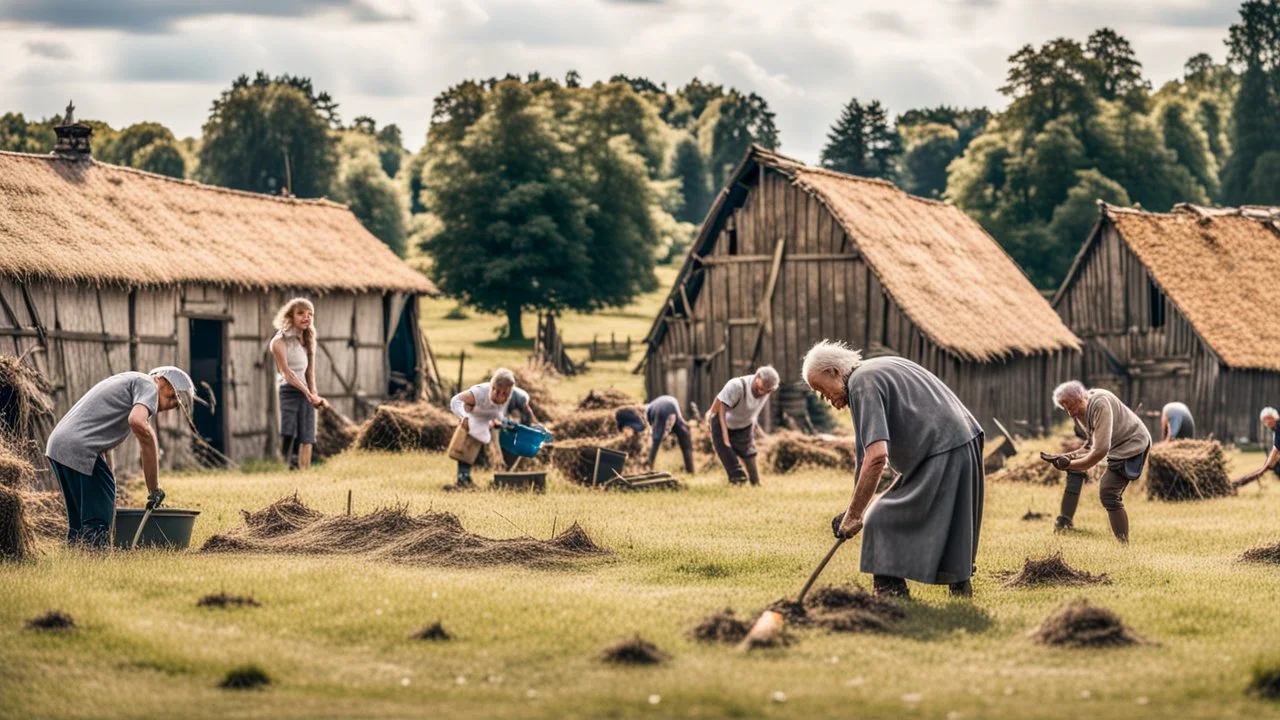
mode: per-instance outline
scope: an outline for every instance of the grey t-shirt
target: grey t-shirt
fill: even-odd
[[[894,468],[908,475],[925,459],[961,446],[973,440],[982,432],[980,424],[949,388],[932,373],[915,363],[899,357],[881,357],[864,361],[850,376],[847,386],[850,410],[857,438],[857,463],[860,468],[867,445],[882,440],[887,440],[889,459]]]
[[[530,397],[527,392],[517,387],[512,389],[512,393],[507,405],[507,416],[518,415],[521,423],[526,423],[530,417],[527,411]]]
[[[724,386],[717,397],[725,407],[725,419],[728,429],[736,430],[752,426],[757,420],[769,398],[769,394],[756,398],[751,388],[755,374],[730,379]]]
[[[58,423],[49,437],[46,449],[46,457],[85,475],[91,474],[97,459],[102,453],[115,447],[125,440],[131,432],[128,417],[134,405],[143,405],[152,417],[157,412],[159,396],[155,381],[148,375],[138,372],[124,372],[105,379],[94,386],[74,405]]]
[[[1182,402],[1170,402],[1163,407],[1162,412],[1169,425],[1170,439],[1187,439],[1194,438],[1195,432],[1194,420],[1189,408]]]

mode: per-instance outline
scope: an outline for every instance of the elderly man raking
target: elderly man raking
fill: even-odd
[[[719,392],[708,412],[708,423],[713,446],[732,484],[739,485],[749,481],[752,486],[759,486],[759,477],[756,459],[757,451],[754,439],[759,417],[766,405],[769,397],[779,386],[779,376],[772,366],[762,366],[753,374],[730,379]]]
[[[1273,434],[1273,444],[1262,467],[1232,481],[1232,485],[1237,488],[1256,480],[1270,470],[1280,475],[1280,432],[1277,432],[1277,425],[1280,425],[1280,412],[1272,407],[1265,407],[1260,414],[1260,420]]]
[[[45,452],[64,496],[69,525],[67,542],[98,548],[108,547],[115,512],[116,486],[111,451],[131,434],[138,440],[143,474],[148,491],[147,509],[153,509],[163,501],[165,494],[158,483],[158,442],[149,420],[156,414],[182,406],[184,412],[189,412],[194,398],[194,385],[188,374],[173,365],[154,368],[150,373],[124,372],[97,383],[65,414],[49,436]]]
[[[873,574],[875,594],[908,597],[907,579],[929,584],[948,584],[953,595],[969,596],[984,506],[983,431],[978,422],[950,389],[924,367],[900,357],[883,357],[863,361],[859,352],[842,343],[823,340],[812,347],[804,358],[802,373],[808,385],[838,409],[849,407],[856,434],[856,483],[848,508],[832,522],[836,537],[850,538],[862,532],[861,571]],[[887,461],[902,472],[901,479],[871,503]]]
[[[1111,392],[1102,388],[1086,389],[1082,383],[1073,380],[1059,385],[1053,392],[1053,402],[1070,415],[1086,432],[1087,440],[1081,448],[1066,454],[1041,453],[1041,458],[1067,473],[1067,481],[1055,527],[1060,530],[1071,529],[1087,470],[1105,459],[1107,469],[1100,481],[1099,493],[1102,505],[1106,509],[1113,534],[1122,544],[1129,541],[1129,519],[1123,504],[1123,494],[1129,483],[1140,476],[1152,442],[1150,434],[1143,421]]]

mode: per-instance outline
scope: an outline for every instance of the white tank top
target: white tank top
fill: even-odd
[[[294,327],[277,332],[269,343],[268,348],[278,339],[283,339],[287,367],[305,383],[308,364],[307,351]],[[288,384],[283,374],[278,372],[278,382],[281,386]]]
[[[469,391],[475,399],[474,407],[468,414],[469,434],[481,442],[487,444],[491,441],[490,421],[505,418],[506,411],[510,398],[500,406],[490,400],[490,383],[483,383],[472,386]]]

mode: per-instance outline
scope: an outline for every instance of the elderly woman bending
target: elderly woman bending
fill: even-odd
[[[460,423],[450,447],[450,456],[457,461],[456,485],[446,487],[461,490],[475,489],[470,473],[477,456],[492,441],[492,430],[503,424],[512,396],[516,389],[514,374],[509,369],[499,368],[487,383],[478,384],[452,397],[450,405],[452,412],[460,418]]]
[[[708,414],[710,432],[714,448],[728,475],[729,483],[738,485],[749,481],[754,487],[759,485],[754,436],[759,417],[772,393],[779,387],[779,376],[772,366],[762,366],[754,374],[729,379],[713,402]]]
[[[821,341],[805,355],[802,372],[807,384],[838,409],[849,407],[856,433],[856,482],[849,506],[832,524],[837,537],[850,538],[862,532],[861,571],[873,574],[875,594],[908,597],[907,579],[930,584],[948,584],[953,595],[970,595],[983,507],[983,434],[980,424],[947,386],[922,366],[897,356],[862,360],[860,353],[839,342]],[[887,461],[902,472],[902,477],[872,504],[875,491]]]

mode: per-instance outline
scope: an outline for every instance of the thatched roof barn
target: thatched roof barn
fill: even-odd
[[[723,383],[764,363],[774,364],[786,382],[799,382],[801,356],[813,343],[824,338],[843,339],[871,355],[897,354],[919,362],[947,382],[992,433],[994,416],[1027,432],[1041,432],[1052,423],[1051,389],[1070,372],[1079,343],[1006,253],[977,223],[951,204],[911,196],[891,184],[815,168],[754,146],[721,190],[699,232],[666,303],[648,335],[644,370],[649,396],[670,393],[705,410]],[[775,402],[775,423],[788,402]]]
[[[1182,204],[1169,213],[1153,213],[1101,204],[1099,218],[1053,301],[1056,311],[1084,342],[1082,379],[1088,384],[1110,388],[1133,407],[1141,406],[1153,431],[1159,431],[1159,411],[1167,401],[1182,401],[1192,410],[1199,435],[1211,432],[1224,441],[1258,442],[1267,437],[1257,415],[1262,406],[1280,404],[1280,329],[1264,294],[1280,275],[1280,208],[1253,207],[1214,209]]]
[[[88,126],[76,123],[58,127],[58,149],[48,156],[0,152],[0,353],[26,355],[54,385],[59,415],[100,379],[121,371],[174,363],[188,370],[217,402],[214,414],[198,406],[195,423],[211,445],[232,458],[270,457],[278,453],[274,363],[266,350],[275,311],[289,296],[304,295],[316,303],[318,390],[342,412],[356,417],[391,394],[415,395],[423,390],[423,343],[418,329],[417,296],[436,293],[433,285],[372,236],[345,206],[322,200],[301,200],[228,190],[101,163],[90,158]],[[160,425],[165,464],[182,464],[192,459],[192,439],[185,425],[168,413]],[[117,462],[136,463],[136,453],[125,452]]]

